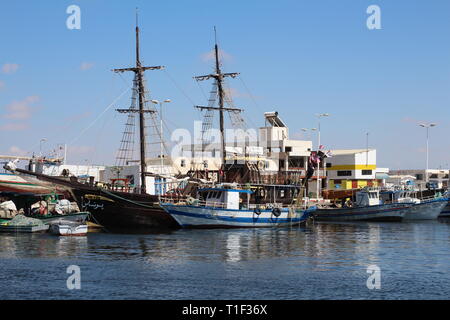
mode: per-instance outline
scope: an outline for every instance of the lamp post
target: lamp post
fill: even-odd
[[[425,123],[421,123],[418,125],[426,129],[426,166],[425,175],[426,177],[425,182],[428,182],[428,171],[427,173],[429,166],[429,130],[432,126],[433,127],[437,125],[435,123],[431,123],[427,124]]]
[[[161,167],[161,174],[163,174],[164,163],[163,150],[163,122],[162,109],[162,105],[165,103],[169,103],[172,101],[169,99],[167,99],[161,102],[157,100],[151,100],[152,103],[161,105],[160,106],[160,132],[161,136],[160,149]]]
[[[42,138],[40,141],[40,157],[42,157],[42,143],[47,141],[47,139],[46,138]]]
[[[320,139],[321,139],[321,131],[320,119],[323,117],[327,117],[331,115],[327,113],[322,113],[320,114],[316,114],[316,115],[318,118],[318,142],[317,153],[320,149],[321,143]],[[318,164],[317,177],[317,202],[319,201],[320,189],[321,178],[320,177],[320,163]]]

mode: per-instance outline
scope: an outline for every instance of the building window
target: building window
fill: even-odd
[[[419,180],[423,180],[423,174],[416,174],[416,179]]]
[[[292,152],[292,147],[285,147],[285,152]]]
[[[372,170],[362,170],[362,175],[372,175]]]
[[[326,163],[326,168],[328,168],[332,167],[332,164],[330,163]]]
[[[351,174],[351,171],[337,171],[337,176],[351,176],[352,172]]]

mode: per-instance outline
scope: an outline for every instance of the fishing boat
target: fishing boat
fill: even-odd
[[[402,221],[407,211],[412,205],[412,203],[382,203],[379,190],[363,189],[356,192],[354,197],[354,201],[350,200],[345,203],[341,208],[334,207],[318,208],[314,214],[314,218],[319,221]]]
[[[263,205],[255,204],[250,204],[250,195],[253,191],[240,189],[221,187],[216,187],[212,188],[198,189],[198,198],[185,202],[180,202],[176,203],[166,202],[160,204],[183,228],[222,228],[245,227],[278,227],[298,225],[306,222],[315,210],[315,207],[300,209],[294,206],[284,207],[268,204]]]
[[[448,203],[448,198],[441,197],[441,198],[430,199],[426,200],[422,200],[418,203],[415,203],[410,207],[407,210],[404,217],[404,220],[428,220],[437,219],[441,213],[444,207],[446,207]]]
[[[406,220],[430,220],[437,219],[444,207],[446,207],[448,203],[448,198],[438,193],[432,196],[419,198],[414,190],[406,190],[399,189],[395,190],[381,191],[381,196],[385,202],[398,203],[409,203],[412,205],[407,209],[403,219]]]
[[[87,235],[88,231],[88,225],[86,224],[79,224],[59,223],[54,223],[56,224],[51,224],[49,230],[51,234],[62,236],[83,236]]]
[[[21,233],[26,233],[45,232],[49,229],[49,225],[42,222],[41,220],[23,216],[24,215],[18,215],[11,219],[0,219],[0,232]]]

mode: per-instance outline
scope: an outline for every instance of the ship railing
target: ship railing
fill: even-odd
[[[221,208],[226,208],[226,204],[222,202],[218,201],[207,201],[191,198],[178,199],[176,198],[163,196],[161,197],[160,198],[160,202],[164,203],[168,203],[176,205],[190,205],[202,207]]]

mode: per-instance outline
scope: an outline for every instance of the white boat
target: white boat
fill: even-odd
[[[199,194],[203,196],[204,201],[196,199],[189,203],[183,202],[174,203],[168,202],[160,202],[161,207],[175,219],[182,228],[220,228],[243,227],[277,227],[297,225],[306,222],[316,208],[301,209],[293,207],[283,207],[266,205],[264,206],[249,203],[249,196],[253,192],[249,190],[222,188],[208,188],[199,190]],[[248,197],[246,203],[242,200],[245,195]]]
[[[321,221],[401,221],[405,215],[406,211],[412,204],[410,203],[384,203],[380,198],[380,191],[375,189],[363,189],[355,193],[355,201],[341,208],[323,208],[317,209],[314,215],[316,220]]]
[[[412,205],[407,209],[405,214],[403,218],[405,220],[430,220],[437,219],[441,213],[448,203],[448,198],[443,196],[433,197],[425,199],[417,198],[416,193],[412,190],[394,190],[392,191],[383,192],[384,195],[388,195],[390,201],[397,203],[411,203]]]
[[[88,231],[88,225],[86,224],[52,224],[49,230],[52,234],[56,235],[65,236],[83,236],[87,235]]]
[[[416,203],[408,209],[404,217],[404,220],[428,220],[437,219],[441,213],[442,210],[447,206],[448,200],[447,198],[437,198],[435,199],[425,200],[421,200],[421,203]]]

